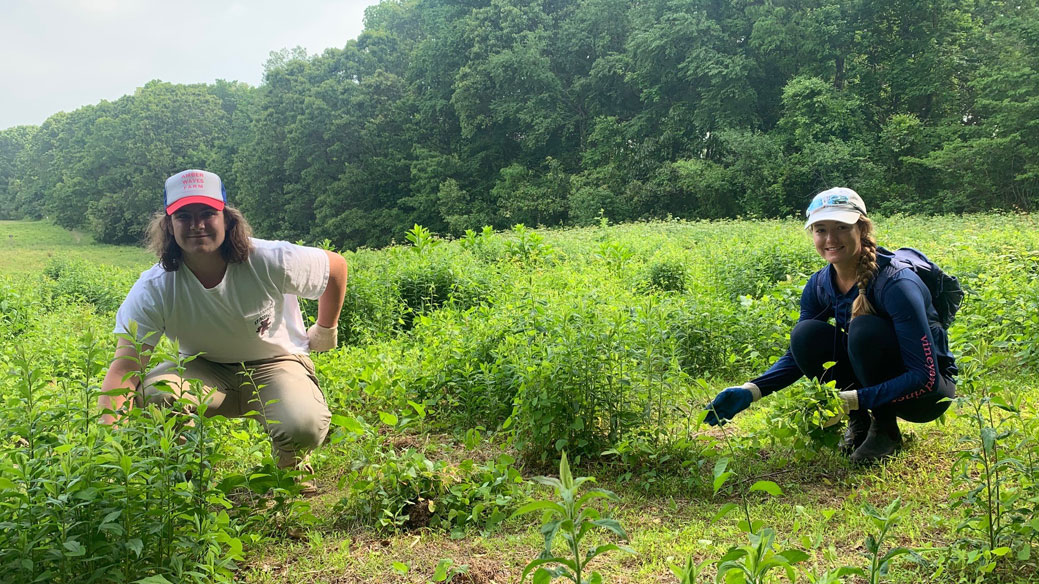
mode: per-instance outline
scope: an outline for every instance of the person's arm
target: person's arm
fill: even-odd
[[[924,294],[929,294],[922,283],[906,278],[892,280],[883,290],[882,307],[892,320],[905,370],[901,375],[876,385],[859,389],[857,393],[858,407],[862,409],[870,409],[890,402],[917,389],[933,390],[939,374],[937,363],[937,352],[926,313],[926,304]]]
[[[339,318],[344,301],[348,275],[347,261],[339,254],[326,251],[329,261],[329,270],[328,281],[324,291],[318,299],[317,320],[307,331],[308,338],[311,351],[326,351],[335,348],[337,344],[337,327]]]
[[[317,324],[326,328],[333,328],[337,325],[344,301],[348,275],[348,267],[345,259],[342,255],[325,250],[329,258],[329,276],[328,283],[324,292],[318,299]]]
[[[133,393],[141,382],[139,372],[146,368],[150,353],[153,348],[151,345],[141,345],[145,352],[143,356],[139,355],[133,343],[129,340],[120,337],[117,343],[115,357],[109,367],[101,386],[102,393],[97,403],[102,414],[101,423],[108,425],[114,424],[117,420],[117,415],[105,411],[117,412],[126,405],[127,410],[132,409],[133,403]],[[114,390],[125,390],[121,393]]]
[[[779,359],[765,372],[750,382],[758,389],[762,397],[783,389],[794,383],[802,377],[803,373],[797,365],[789,348],[783,356]],[[833,314],[833,307],[827,302],[820,298],[817,289],[820,285],[816,282],[821,276],[821,271],[810,278],[802,292],[800,303],[800,313],[798,322],[809,320],[818,320],[827,321]]]
[[[795,361],[789,348],[785,354],[764,373],[753,380],[742,385],[727,388],[721,391],[707,408],[708,412],[704,421],[711,426],[722,424],[763,397],[788,386],[801,378],[803,374]],[[806,284],[801,295],[799,321],[814,319],[827,320],[833,313],[832,307],[821,299],[817,293],[817,279],[821,274],[817,272]]]

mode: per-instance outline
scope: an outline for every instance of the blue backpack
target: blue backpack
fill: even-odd
[[[878,247],[879,252],[895,256],[890,264],[896,269],[882,271],[878,274],[874,289],[880,293],[893,275],[903,269],[912,269],[929,290],[933,305],[936,309],[941,326],[947,330],[951,325],[964,297],[964,292],[957,278],[944,272],[921,252],[912,248],[900,248],[892,252]]]

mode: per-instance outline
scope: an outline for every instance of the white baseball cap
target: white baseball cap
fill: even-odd
[[[195,169],[189,169],[176,174],[165,180],[164,201],[167,215],[171,214],[186,205],[194,203],[201,203],[222,211],[226,204],[226,193],[220,177],[214,173]]]
[[[814,196],[806,211],[807,221],[804,226],[806,229],[816,222],[824,220],[832,220],[847,224],[854,224],[863,216],[867,215],[865,205],[861,198],[854,190],[843,187],[836,187],[821,192]]]

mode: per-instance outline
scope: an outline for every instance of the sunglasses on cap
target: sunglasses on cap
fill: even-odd
[[[824,207],[841,207],[853,209],[863,215],[866,215],[866,211],[856,203],[850,199],[849,195],[841,194],[821,194],[814,198],[808,207],[805,214],[809,216],[814,212]]]

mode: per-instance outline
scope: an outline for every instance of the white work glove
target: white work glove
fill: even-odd
[[[845,419],[850,412],[859,409],[858,395],[856,390],[848,390],[837,393],[841,400],[841,410],[823,422],[823,427],[828,428],[836,424]]]
[[[309,343],[309,349],[313,352],[318,352],[327,351],[333,349],[337,346],[337,325],[331,328],[327,328],[315,323],[307,330],[307,334]]]

